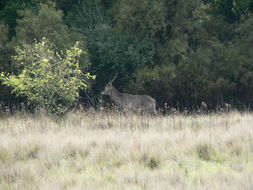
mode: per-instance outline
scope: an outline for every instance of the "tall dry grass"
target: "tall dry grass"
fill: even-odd
[[[23,190],[36,189],[41,190],[50,189],[57,190],[118,189],[138,190],[143,189],[209,189],[236,190],[253,189],[253,115],[249,113],[241,113],[237,112],[220,114],[198,115],[189,115],[150,116],[131,114],[109,113],[93,112],[73,112],[62,118],[55,119],[44,115],[15,115],[0,119],[0,190]]]

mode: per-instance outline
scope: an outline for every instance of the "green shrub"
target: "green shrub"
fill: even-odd
[[[63,51],[60,52],[54,51],[52,43],[51,45],[44,37],[41,42],[35,41],[33,45],[25,44],[21,47],[16,47],[17,55],[13,57],[20,68],[21,72],[17,74],[12,74],[10,75],[2,73],[2,79],[4,84],[13,88],[12,92],[19,96],[26,96],[28,100],[37,104],[44,108],[51,113],[62,114],[74,107],[79,95],[79,89],[87,87],[87,79],[94,77],[87,73],[83,75],[79,67],[79,63],[78,59],[83,52],[79,47],[79,43],[78,42],[71,48],[64,53]]]

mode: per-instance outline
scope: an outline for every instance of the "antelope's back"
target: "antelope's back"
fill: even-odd
[[[147,108],[154,107],[156,106],[156,102],[155,99],[148,95],[134,95],[125,93],[124,96],[126,97],[127,101],[132,103],[137,108]]]

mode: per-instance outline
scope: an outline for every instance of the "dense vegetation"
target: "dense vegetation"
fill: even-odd
[[[245,107],[250,108],[253,101],[253,18],[253,0],[247,0],[147,0],[60,0],[51,1],[43,0],[0,0],[0,72],[21,75],[25,70],[15,58],[18,54],[16,47],[32,46],[40,41],[45,37],[52,45],[55,52],[62,52],[62,55],[78,41],[80,48],[87,53],[77,57],[79,63],[78,67],[85,74],[89,72],[98,77],[91,83],[89,91],[80,91],[82,102],[91,103],[95,106],[101,90],[116,72],[120,74],[114,84],[121,90],[131,93],[150,94],[157,100],[159,106],[163,108],[165,104],[175,107],[198,108],[203,101],[210,108],[216,108],[225,104],[229,103],[237,107]],[[28,101],[30,96],[21,96],[17,97],[11,94],[12,88],[6,86],[3,81],[0,87],[0,101],[9,106]],[[61,104],[65,103],[66,97],[62,97]],[[28,76],[33,80],[34,74]]]

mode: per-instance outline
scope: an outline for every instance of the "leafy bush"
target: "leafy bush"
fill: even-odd
[[[4,84],[13,88],[12,92],[20,96],[26,96],[28,100],[41,106],[52,113],[59,114],[63,114],[74,106],[78,99],[79,93],[79,89],[87,87],[87,78],[95,78],[88,73],[84,74],[83,75],[79,67],[79,63],[78,59],[83,52],[79,47],[79,43],[78,42],[71,48],[64,53],[63,51],[60,52],[54,51],[52,43],[51,45],[44,37],[41,42],[35,41],[33,45],[25,44],[21,47],[16,47],[17,54],[14,58],[20,68],[21,72],[17,74],[12,74],[10,75],[2,73],[2,79]]]

